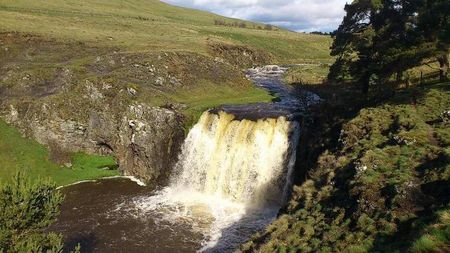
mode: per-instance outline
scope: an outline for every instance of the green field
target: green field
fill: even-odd
[[[50,161],[48,150],[42,145],[33,140],[22,137],[20,133],[15,129],[7,125],[4,121],[0,120],[0,182],[4,182],[10,180],[18,170],[25,171],[30,178],[35,179],[39,177],[45,179],[50,178],[59,185],[64,185],[83,180],[95,179],[100,177],[113,176],[118,175],[118,170],[103,169],[107,167],[115,167],[115,160],[111,157],[105,157],[92,155],[88,155],[81,153],[73,154],[71,159],[72,167],[68,168]]]
[[[266,30],[257,28],[265,25],[226,18],[206,12],[172,6],[156,0],[135,0],[131,1],[111,0],[80,1],[74,0],[53,0],[49,1],[39,0],[32,1],[24,0],[2,0],[0,4],[0,31],[15,31],[74,41],[83,41],[98,45],[120,47],[132,52],[147,51],[188,51],[198,53],[207,54],[208,49],[207,44],[212,41],[217,41],[232,44],[243,45],[269,52],[275,57],[275,61],[283,63],[320,62],[330,62],[329,49],[331,42],[331,37],[296,33],[282,29]],[[246,28],[219,26],[214,24],[214,20],[222,20],[227,23],[242,22],[246,23]]]

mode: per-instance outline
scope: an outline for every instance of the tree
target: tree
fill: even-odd
[[[402,73],[406,70],[421,64],[424,59],[433,56],[434,52],[432,43],[429,43],[423,35],[423,31],[418,26],[418,22],[419,10],[423,4],[421,0],[385,0],[381,9],[374,16],[374,28],[376,35],[374,39],[376,59],[377,68],[376,73],[383,83],[395,73],[398,84],[402,81]]]
[[[423,0],[424,2],[419,11],[420,12],[418,25],[424,34],[429,43],[433,43],[437,60],[440,66],[440,77],[441,81],[447,80],[447,76],[450,68],[449,58],[450,50],[450,2],[447,0]]]
[[[38,180],[34,183],[31,182],[19,172],[14,178],[11,184],[0,185],[0,252],[62,252],[63,244],[61,235],[54,233],[48,233],[42,231],[53,223],[59,213],[59,208],[63,200],[61,193],[56,190],[56,185],[47,181]]]
[[[331,50],[331,55],[336,57],[336,61],[331,67],[328,79],[332,81],[341,81],[347,79],[354,79],[362,84],[362,90],[366,93],[368,89],[368,85],[371,77],[370,70],[372,65],[373,49],[373,39],[374,35],[372,22],[374,14],[380,9],[382,5],[380,1],[372,0],[359,0],[345,6],[346,15],[338,29],[333,34],[334,41]]]
[[[350,79],[360,84],[363,92],[367,94],[370,84],[384,83],[395,74],[398,82],[402,82],[402,73],[406,70],[419,65],[426,59],[436,57],[440,65],[442,81],[447,77],[449,66],[450,22],[449,18],[450,8],[449,0],[356,0],[345,7],[346,15],[338,29],[333,33],[334,41],[332,47],[331,55],[336,56],[336,60],[331,69],[328,77],[330,81],[339,81]]]

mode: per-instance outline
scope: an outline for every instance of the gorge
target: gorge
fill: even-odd
[[[152,186],[141,188],[123,179],[104,180],[76,185],[64,189],[68,199],[63,206],[61,217],[52,229],[64,234],[70,248],[71,242],[82,241],[82,248],[88,248],[94,251],[113,251],[119,244],[134,252],[148,252],[149,247],[156,247],[155,251],[182,251],[226,252],[233,251],[257,231],[262,229],[275,218],[280,208],[285,204],[289,194],[291,174],[296,162],[296,151],[301,130],[300,120],[308,105],[320,100],[316,95],[309,93],[300,96],[282,83],[281,78],[287,68],[275,66],[250,69],[246,75],[258,86],[266,89],[278,97],[276,102],[241,105],[226,105],[204,112],[197,123],[192,128],[184,141],[178,161],[173,169],[167,186]],[[95,199],[86,200],[88,195]],[[108,199],[100,198],[106,194]]]
[[[438,253],[450,251],[450,0],[395,1],[292,1],[84,0],[0,0],[0,252],[71,252],[226,252],[248,253],[385,252]],[[239,19],[238,12],[221,6],[242,10],[246,20]],[[188,8],[179,6],[182,2],[197,2]]]

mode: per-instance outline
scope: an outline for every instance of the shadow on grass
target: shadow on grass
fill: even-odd
[[[432,209],[427,209],[416,213],[416,217],[405,220],[398,223],[396,232],[388,235],[380,233],[377,234],[373,243],[373,247],[371,248],[369,252],[408,252],[412,248],[419,238],[428,233],[428,229],[431,227],[436,227],[436,224],[439,223],[439,217],[437,213],[438,212],[445,209],[445,206],[442,207],[431,210]],[[437,251],[429,251],[432,252],[447,252],[434,249]]]

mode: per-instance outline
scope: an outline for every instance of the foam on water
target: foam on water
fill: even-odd
[[[233,115],[223,112],[216,113],[205,112],[189,133],[183,146],[181,155],[170,182],[169,186],[148,197],[133,198],[132,213],[144,216],[149,215],[167,223],[185,224],[195,231],[204,235],[203,248],[199,251],[231,251],[246,240],[249,236],[272,221],[286,198],[290,175],[295,162],[295,152],[299,131],[299,124],[283,117],[253,121],[247,120],[235,120]]]

